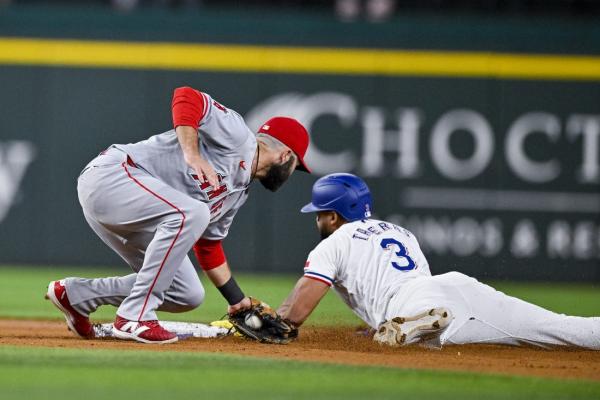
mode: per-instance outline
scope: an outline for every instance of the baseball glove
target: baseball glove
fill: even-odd
[[[246,337],[260,342],[274,344],[286,344],[298,337],[298,328],[291,322],[283,319],[267,304],[255,298],[250,298],[252,305],[249,309],[242,310],[230,315],[228,319],[238,332]]]

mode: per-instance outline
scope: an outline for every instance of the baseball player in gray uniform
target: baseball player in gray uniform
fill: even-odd
[[[257,178],[268,190],[276,191],[296,169],[310,172],[303,159],[310,140],[307,131],[297,120],[284,117],[275,117],[264,123],[256,135],[251,131],[238,113],[221,105],[207,94],[188,87],[175,89],[172,105],[174,129],[137,143],[112,145],[84,168],[78,179],[78,194],[84,216],[91,227],[102,240],[126,261],[134,272],[128,275],[95,279],[69,278],[50,282],[46,296],[64,315],[69,329],[82,338],[93,338],[94,332],[88,315],[107,303],[118,307],[113,332],[116,337],[147,343],[168,343],[177,341],[177,336],[160,326],[155,311],[182,312],[196,308],[204,300],[204,289],[187,254],[192,247],[203,270],[229,303],[229,313],[249,307],[251,302],[243,293],[232,276],[221,244],[238,210],[247,201],[249,185]]]

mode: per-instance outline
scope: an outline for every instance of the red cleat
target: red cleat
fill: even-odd
[[[69,329],[78,336],[85,339],[91,339],[95,337],[93,326],[88,317],[86,317],[77,312],[71,305],[67,295],[66,289],[64,285],[64,281],[51,281],[48,286],[48,289],[45,298],[49,300],[63,313]]]
[[[131,321],[117,315],[113,327],[113,335],[119,339],[133,340],[144,343],[152,343],[163,344],[176,342],[178,339],[177,335],[164,329],[157,320],[145,321]]]

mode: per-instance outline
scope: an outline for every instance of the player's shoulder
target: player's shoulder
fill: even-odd
[[[246,136],[255,136],[251,129],[248,126],[242,115],[233,109],[225,106],[217,100],[210,98],[210,115],[213,119],[220,127],[242,133]]]
[[[332,234],[330,235],[328,239],[332,239],[334,241],[342,241],[346,239],[351,237],[354,230],[361,225],[361,221],[355,221],[349,222],[343,225]]]
[[[335,252],[341,245],[347,236],[344,232],[344,225],[326,238],[321,240],[313,249],[311,253],[317,254],[322,253],[328,253]]]

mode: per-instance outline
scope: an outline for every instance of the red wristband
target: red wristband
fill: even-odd
[[[206,113],[207,106],[205,96],[200,92],[189,87],[182,87],[175,89],[172,101],[172,111],[173,123],[175,128],[182,125],[187,126],[193,126],[196,130],[199,126]]]
[[[210,270],[220,266],[221,265],[226,262],[226,259],[221,240],[215,240],[199,239],[192,248],[200,265],[203,270]]]

